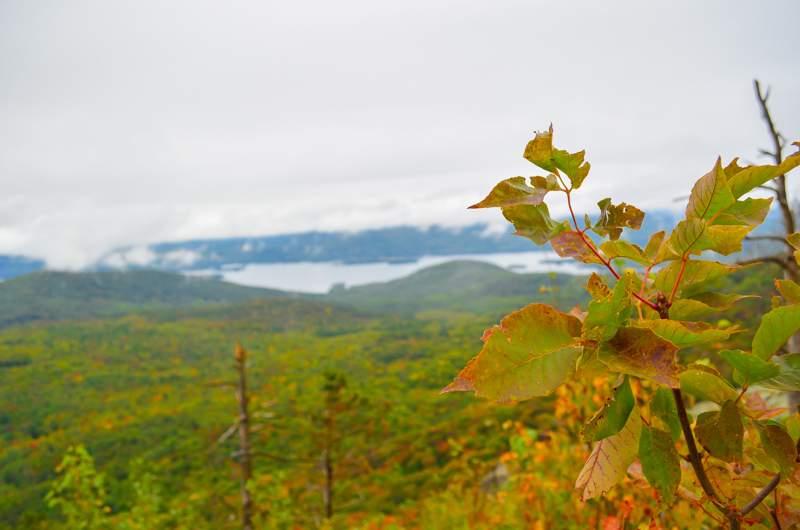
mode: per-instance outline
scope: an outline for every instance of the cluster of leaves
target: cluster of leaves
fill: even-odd
[[[737,326],[715,327],[700,319],[731,307],[742,296],[701,290],[708,282],[742,270],[743,266],[702,258],[708,251],[727,256],[741,250],[744,237],[766,219],[772,199],[745,198],[750,191],[800,164],[800,153],[789,157],[779,166],[740,167],[735,160],[724,168],[720,161],[693,186],[683,221],[668,235],[665,230],[652,235],[645,249],[621,239],[624,229],[639,230],[645,213],[633,206],[600,200],[600,215],[594,223],[585,215],[584,229],[579,228],[570,195],[582,185],[590,169],[583,152],[571,153],[553,148],[551,128],[528,143],[524,157],[550,174],[526,179],[518,177],[501,182],[475,208],[498,207],[520,235],[539,245],[549,242],[559,256],[605,267],[615,278],[610,286],[595,272],[584,286],[593,298],[585,312],[578,306],[569,315],[544,304],[532,304],[511,314],[483,334],[484,347],[443,392],[475,390],[476,395],[501,403],[548,395],[567,382],[612,375],[618,378],[612,395],[583,429],[584,440],[595,444],[575,484],[583,500],[599,497],[631,473],[641,475],[654,491],[658,513],[671,506],[679,495],[703,509],[713,505],[733,528],[742,522],[771,524],[772,516],[790,523],[800,519],[800,480],[796,475],[799,430],[796,419],[791,435],[785,424],[773,419],[784,410],[768,410],[758,395],[744,398],[749,387],[800,391],[800,352],[777,356],[785,342],[800,328],[800,286],[786,279],[775,282],[780,293],[753,336],[750,350],[724,350],[717,353],[733,367],[734,388],[709,362],[679,365],[678,350],[717,343],[740,331]],[[717,404],[720,409],[699,414],[692,430],[682,393]],[[558,222],[551,217],[544,198],[553,193],[565,194],[571,218]],[[652,381],[653,391],[638,403],[631,392],[631,379]],[[771,508],[759,503],[781,481]],[[622,275],[612,263],[621,259],[634,265]],[[800,234],[792,235],[789,244],[800,243]],[[706,453],[698,454],[695,436]]]

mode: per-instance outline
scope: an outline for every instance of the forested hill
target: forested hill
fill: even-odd
[[[277,298],[317,300],[364,309],[413,315],[424,312],[431,316],[437,311],[447,310],[453,312],[500,316],[529,303],[540,302],[556,305],[566,310],[586,300],[587,294],[576,277],[564,274],[517,274],[490,264],[467,261],[453,261],[429,268],[395,281],[334,290],[327,295],[313,295],[237,285],[213,278],[187,276],[175,273],[150,270],[106,271],[75,273],[39,271],[0,283],[0,328],[37,321],[49,321],[119,316],[147,309],[232,303],[259,298]]]
[[[185,276],[180,274],[150,270],[133,270],[71,273],[65,272],[39,271],[16,277],[0,283],[0,328],[42,320],[80,319],[117,316],[147,307],[173,307],[228,303],[268,297],[292,297],[290,293],[269,289],[242,286],[225,282],[214,278]]]

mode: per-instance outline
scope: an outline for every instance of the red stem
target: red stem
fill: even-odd
[[[681,268],[680,270],[668,302],[671,307],[673,301],[684,272],[685,265],[688,260],[688,257],[683,257]]]

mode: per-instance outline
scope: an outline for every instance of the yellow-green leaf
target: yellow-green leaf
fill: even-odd
[[[531,205],[525,204],[507,207],[502,208],[503,216],[510,222],[514,224],[516,231],[513,235],[518,235],[530,239],[538,245],[542,245],[558,234],[567,231],[571,228],[567,220],[557,223],[551,218],[546,204],[542,203],[538,205]]]
[[[779,367],[780,373],[775,377],[757,382],[758,386],[779,390],[788,391],[800,391],[800,353],[794,353],[786,355],[772,357],[772,362]]]
[[[739,350],[722,350],[719,354],[735,368],[734,379],[740,385],[748,384],[748,385],[776,377],[780,374],[780,367],[774,363],[770,362],[766,362],[753,354]]]
[[[737,201],[721,213],[711,224],[736,224],[734,223],[725,223],[719,220],[724,215],[738,222],[753,226],[757,226],[763,223],[769,212],[773,197],[765,199],[761,198],[749,198],[742,201]]]
[[[558,184],[554,174],[547,177],[531,177],[531,188],[526,184],[524,177],[516,177],[505,180],[497,184],[487,197],[481,202],[469,207],[469,209],[495,207],[507,207],[522,204],[536,205],[541,204],[547,192],[558,189]]]
[[[586,177],[590,169],[590,165],[588,162],[584,163],[585,150],[577,153],[570,154],[565,151],[554,149],[551,154],[552,158],[552,163],[568,177],[572,184],[572,189],[578,189]]]
[[[552,124],[547,132],[537,132],[535,138],[527,144],[524,154],[524,158],[541,168],[553,174],[556,170],[552,160],[552,146],[553,128]]]
[[[736,400],[738,397],[738,392],[728,383],[719,377],[705,370],[693,369],[688,369],[680,373],[680,387],[682,391],[703,400],[712,401],[721,405],[730,400]]]
[[[630,415],[624,428],[618,433],[596,443],[577,479],[575,489],[582,490],[581,497],[582,501],[597,497],[603,494],[625,477],[628,467],[636,460],[642,428],[642,422],[640,414],[635,410]]]
[[[777,289],[786,300],[792,304],[800,303],[800,286],[796,283],[790,280],[777,280],[776,278],[775,283]]]
[[[644,252],[639,246],[621,240],[619,241],[607,241],[600,245],[600,249],[607,258],[612,259],[618,258],[627,259],[643,265],[650,265],[652,260],[647,257]]]
[[[642,322],[637,322],[635,326],[650,328],[659,336],[667,340],[679,348],[689,348],[710,341],[720,340],[728,337],[739,329],[735,325],[724,330],[715,328],[703,322],[683,322],[675,320],[668,320],[660,319],[658,320],[646,320]]]
[[[770,359],[790,337],[800,329],[800,305],[773,308],[769,313],[763,315],[761,324],[756,333],[752,345],[753,354],[766,361]]]
[[[745,266],[730,264],[725,264],[717,262],[704,260],[688,260],[681,274],[682,262],[678,261],[673,262],[664,267],[658,272],[654,284],[654,288],[669,295],[680,277],[680,282],[676,291],[678,295],[685,286],[703,281],[715,279],[744,269],[752,265]]]
[[[476,390],[476,395],[498,402],[518,401],[549,394],[574,376],[576,363],[581,354],[580,321],[572,315],[561,313],[549,306],[541,304],[532,304],[505,317],[502,322],[484,335],[485,344],[479,355],[472,359],[451,385],[441,392]]]
[[[645,215],[645,213],[634,206],[623,203],[617,205],[613,205],[610,198],[606,198],[597,203],[601,211],[600,216],[591,230],[604,237],[608,236],[612,241],[616,241],[621,235],[623,228],[629,228],[635,230],[640,229]]]
[[[779,166],[768,165],[758,166],[751,166],[739,172],[729,180],[728,186],[734,197],[738,199],[739,197],[774,178],[786,173],[800,164],[800,156],[796,153],[786,158]]]
[[[590,302],[587,315],[584,320],[582,326],[584,339],[597,341],[610,339],[616,334],[619,327],[628,325],[633,307],[630,296],[633,283],[634,274],[629,272],[624,274],[616,283],[612,292],[603,299]]]
[[[723,210],[734,204],[734,198],[727,184],[727,180],[721,165],[721,159],[718,159],[712,171],[699,179],[693,187],[685,213],[687,218],[708,219]]]
[[[715,243],[708,235],[708,226],[706,222],[700,219],[689,218],[680,222],[672,232],[666,244],[675,254],[682,256],[688,253],[693,253],[698,254],[703,251],[714,247]]]

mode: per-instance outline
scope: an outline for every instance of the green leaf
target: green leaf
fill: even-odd
[[[729,180],[728,186],[734,197],[738,199],[739,197],[774,178],[784,174],[800,164],[800,156],[796,153],[786,158],[779,166],[766,165],[762,166],[751,166],[739,172]]]
[[[780,374],[770,379],[760,381],[757,384],[762,387],[786,391],[800,391],[800,354],[796,353],[785,355],[773,357],[772,362],[780,368]]]
[[[633,307],[630,296],[632,288],[634,274],[629,272],[624,274],[616,283],[612,292],[606,298],[589,302],[588,312],[583,322],[583,337],[587,340],[607,340],[613,337],[621,326],[628,325]]]
[[[736,301],[746,298],[753,298],[757,296],[749,295],[745,296],[734,294],[725,295],[723,294],[710,292],[696,293],[690,297],[676,300],[670,308],[669,313],[671,319],[678,320],[684,320],[703,316],[727,309]]]
[[[581,497],[582,501],[597,497],[603,494],[625,477],[628,467],[636,460],[642,428],[642,420],[638,411],[634,411],[629,417],[625,427],[618,433],[596,443],[577,479],[575,487],[576,490],[583,490]]]
[[[708,225],[704,220],[690,218],[680,222],[672,232],[666,244],[675,254],[682,256],[690,253],[694,253],[698,254],[703,251],[714,247],[715,243],[708,235]]]
[[[719,377],[707,371],[698,369],[688,369],[680,373],[679,377],[681,390],[702,400],[712,401],[721,405],[730,400],[736,400],[739,394],[731,385]]]
[[[797,464],[797,450],[794,442],[783,425],[773,421],[761,421],[755,420],[753,423],[758,431],[763,448],[767,455],[777,463],[783,476],[788,478],[794,476]]]
[[[572,231],[567,231],[554,236],[550,241],[552,247],[561,258],[571,258],[583,263],[604,263],[592,250],[580,232]]]
[[[761,324],[756,333],[752,345],[753,354],[764,360],[769,360],[791,336],[795,334],[800,328],[800,305],[793,305],[773,309],[762,317]]]
[[[661,508],[666,509],[674,503],[676,492],[680,483],[681,473],[678,454],[670,434],[662,430],[643,425],[640,438],[638,455],[642,466],[642,471],[650,485],[655,489],[659,496]]]
[[[546,305],[532,304],[505,317],[500,324],[484,334],[485,344],[479,355],[472,359],[451,385],[441,392],[475,390],[477,395],[498,402],[518,401],[549,394],[563,383],[573,378],[576,362],[581,354],[580,321],[571,315],[561,313]]]
[[[523,204],[536,205],[541,204],[547,192],[555,190],[559,188],[555,175],[550,175],[546,177],[530,177],[532,188],[526,184],[524,177],[516,177],[499,182],[486,198],[479,203],[469,207],[469,209],[494,207],[506,207]]]
[[[796,283],[790,280],[777,280],[776,278],[775,283],[777,289],[786,300],[792,304],[800,303],[800,286]]]
[[[552,158],[552,163],[570,179],[573,189],[578,189],[587,175],[590,169],[590,163],[584,163],[585,150],[572,154],[562,150],[553,150],[551,154]]]
[[[592,296],[596,300],[601,300],[611,294],[612,290],[604,283],[602,279],[597,273],[593,272],[590,277],[585,288]]]
[[[654,284],[655,289],[668,295],[672,292],[673,288],[680,277],[680,283],[678,286],[677,293],[678,295],[685,286],[703,281],[715,279],[744,269],[752,265],[743,266],[731,264],[725,264],[717,262],[704,260],[688,260],[681,275],[681,268],[682,262],[679,261],[673,262],[662,268],[657,275]]]
[[[721,216],[726,216],[738,222],[753,226],[757,226],[763,223],[769,212],[773,198],[771,197],[766,199],[760,198],[749,198],[743,201],[737,201],[721,213],[711,224],[735,224],[733,223],[725,223],[720,220]]]
[[[721,159],[718,159],[712,171],[699,179],[693,187],[685,213],[687,218],[709,219],[719,212],[734,204],[734,198],[727,184],[727,180],[721,165]]]
[[[735,326],[725,329],[717,329],[704,322],[683,322],[675,320],[646,320],[642,322],[637,322],[636,326],[650,328],[660,337],[665,339],[681,349],[698,345],[707,342],[726,338],[739,329]]]
[[[666,231],[663,230],[652,234],[649,239],[645,249],[645,254],[650,260],[654,260],[666,236]]]
[[[738,157],[733,159],[729,165],[724,168],[724,172],[727,180],[729,181],[734,175],[738,173],[744,169],[738,165]]]
[[[546,171],[553,173],[556,171],[556,167],[553,163],[552,156],[552,144],[553,128],[551,124],[548,132],[537,132],[535,138],[527,144],[524,154],[524,158]]]
[[[748,384],[748,385],[776,377],[780,374],[780,367],[773,363],[764,361],[755,355],[739,350],[723,350],[718,353],[735,368],[734,379],[740,385]]]
[[[640,377],[647,378],[671,388],[679,388],[679,383],[675,355],[678,350],[677,346],[655,334],[652,330],[646,328],[630,327],[620,327],[617,333],[612,339],[602,343],[597,357],[608,366],[610,370]]]
[[[714,244],[709,250],[713,251],[726,256],[742,250],[742,242],[747,234],[753,230],[756,226],[746,226],[721,225],[717,226],[710,226],[705,234],[712,240]]]
[[[793,254],[797,263],[800,264],[800,233],[793,233],[787,237],[787,242],[796,250]]]
[[[663,386],[659,386],[651,398],[650,405],[650,415],[658,418],[669,427],[673,441],[677,443],[680,438],[682,431],[680,420],[672,392]]]
[[[706,412],[699,415],[694,431],[698,441],[711,455],[726,462],[743,462],[743,445],[744,427],[740,413],[734,400],[727,400],[720,411]]]
[[[565,220],[560,223],[556,223],[549,215],[549,211],[546,204],[543,203],[538,205],[527,205],[527,204],[505,207],[502,210],[504,217],[510,222],[514,224],[516,231],[514,234],[528,238],[538,245],[542,245],[560,233],[570,230],[569,222]]]
[[[582,433],[585,440],[590,441],[599,441],[620,432],[627,422],[629,416],[635,405],[634,397],[629,383],[628,376],[623,376],[622,381],[615,389],[613,396],[608,398],[604,405],[584,427]]]
[[[582,355],[578,361],[575,376],[575,380],[589,377],[593,378],[609,374],[608,366],[598,359],[598,352],[599,346],[596,344],[588,344],[584,346]]]
[[[633,206],[622,203],[618,205],[613,205],[609,197],[598,202],[601,212],[598,220],[592,230],[598,234],[604,237],[608,236],[612,241],[616,241],[620,237],[623,228],[629,228],[635,230],[640,230],[645,214],[644,212]]]
[[[608,241],[603,243],[600,248],[608,259],[622,258],[630,260],[643,265],[650,265],[652,260],[647,257],[644,252],[639,246],[621,240],[619,241]]]

